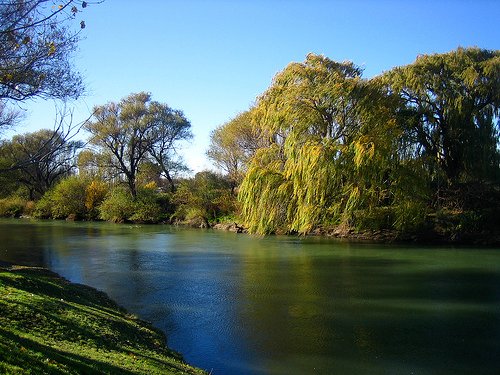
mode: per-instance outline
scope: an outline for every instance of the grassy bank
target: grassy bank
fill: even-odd
[[[203,374],[204,372],[189,366],[183,362],[180,355],[166,348],[163,334],[146,323],[130,315],[111,300],[103,293],[84,285],[72,284],[46,269],[29,267],[11,266],[0,265],[0,373],[13,374],[86,374],[97,373],[120,374]]]

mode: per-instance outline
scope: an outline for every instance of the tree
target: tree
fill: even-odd
[[[102,167],[115,171],[118,177],[125,177],[131,195],[135,198],[137,194],[137,177],[142,164],[147,160],[154,160],[170,178],[171,158],[177,143],[191,137],[189,122],[183,117],[179,111],[174,111],[164,104],[152,101],[150,94],[143,92],[132,94],[117,103],[112,102],[94,109],[94,121],[89,122],[84,126],[91,134],[90,143],[96,147],[96,152],[101,155],[94,160],[99,160]]]
[[[4,142],[1,148],[1,155],[5,161],[10,161],[11,165],[16,165],[11,170],[18,182],[28,189],[30,199],[39,198],[63,177],[70,175],[75,166],[75,159],[77,151],[83,146],[82,142],[68,140],[60,133],[50,130],[45,129],[35,132],[14,136],[10,142]]]
[[[76,28],[71,27],[72,22],[88,3],[84,1],[69,0],[56,4],[48,0],[9,0],[0,2],[0,124],[13,124],[16,112],[7,108],[7,102],[21,102],[34,97],[57,99],[78,98],[83,90],[82,79],[72,66],[70,58],[77,45],[79,38],[79,30],[85,27],[84,21],[79,22]]]
[[[430,170],[434,170],[434,178],[444,173],[444,182],[450,185],[455,185],[460,182],[492,180],[496,174],[499,178],[500,159],[498,139],[500,127],[499,119],[500,93],[500,51],[492,51],[476,48],[460,48],[447,54],[420,55],[413,64],[393,69],[382,76],[389,91],[399,96],[402,101],[400,115],[414,146],[415,157],[427,158]]]
[[[22,100],[37,96],[60,99],[78,97],[81,93],[83,88],[80,76],[74,72],[69,61],[69,57],[76,47],[79,38],[78,33],[70,31],[67,25],[70,19],[74,19],[81,9],[87,6],[86,1],[66,1],[56,6],[49,0],[11,0],[0,3],[0,65],[1,69],[0,80],[0,99]]]
[[[232,185],[233,190],[240,184],[248,167],[249,162],[256,150],[266,145],[267,141],[258,128],[252,125],[252,109],[239,114],[234,118],[212,131],[210,135],[210,144],[206,154],[217,166],[226,173]]]
[[[187,171],[188,169],[182,161],[176,151],[176,144],[182,141],[189,140],[193,137],[190,129],[191,124],[185,117],[182,111],[171,109],[168,105],[155,102],[153,102],[150,109],[150,113],[152,117],[152,125],[150,129],[150,137],[151,141],[148,152],[154,162],[156,162],[162,173],[169,183],[171,192],[175,192],[175,185],[173,179],[173,173]]]
[[[360,110],[364,89],[361,77],[361,69],[350,62],[338,63],[323,56],[309,54],[304,63],[291,63],[275,77],[271,86],[259,99],[255,109],[253,121],[272,137],[271,145],[256,152],[240,189],[239,199],[242,203],[242,211],[244,219],[252,232],[269,233],[277,230],[307,232],[316,224],[326,221],[328,216],[340,216],[336,205],[346,205],[346,200],[341,197],[342,187],[348,177],[349,148],[362,124]],[[350,167],[354,164],[351,157]]]

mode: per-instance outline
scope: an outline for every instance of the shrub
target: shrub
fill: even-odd
[[[162,206],[160,196],[155,190],[155,186],[145,186],[143,189],[139,189],[135,203],[135,207],[133,215],[129,217],[129,220],[134,222],[149,223],[157,223],[163,221],[166,216],[166,210]]]
[[[371,230],[392,229],[394,221],[394,213],[392,207],[372,207],[371,209],[359,210],[354,211],[353,216],[353,220],[355,227],[359,230],[367,229]]]
[[[426,224],[426,220],[428,213],[428,208],[426,204],[417,200],[415,201],[405,201],[395,207],[395,221],[394,225],[397,230],[404,232],[412,232],[417,231],[423,228]]]
[[[173,217],[180,220],[200,222],[216,221],[218,217],[226,216],[235,212],[235,198],[231,191],[231,186],[229,181],[225,178],[212,172],[204,171],[196,174],[194,178],[188,179],[181,182],[173,198],[177,206],[176,210]]]
[[[136,207],[135,203],[128,190],[122,187],[116,187],[109,191],[105,198],[99,207],[100,218],[107,221],[118,222],[124,222],[134,215]]]
[[[36,202],[35,207],[33,211],[33,217],[40,219],[47,219],[52,217],[52,212],[53,198],[52,200],[53,191],[49,189],[41,198],[41,199]]]
[[[15,196],[11,197],[0,199],[0,217],[18,217],[23,214],[28,202],[25,199]]]
[[[87,212],[87,217],[92,220],[98,219],[99,215],[99,211],[98,207],[101,205],[109,191],[109,186],[102,181],[97,180],[93,180],[86,186],[85,193],[85,205]]]
[[[82,219],[86,217],[87,211],[85,203],[86,201],[86,190],[87,184],[84,180],[76,176],[72,176],[60,181],[54,188],[52,194],[52,206],[51,208],[52,218],[57,219],[64,219],[71,216],[77,219]]]

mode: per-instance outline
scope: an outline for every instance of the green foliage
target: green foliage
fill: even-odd
[[[13,196],[1,199],[0,200],[0,217],[18,217],[25,213],[28,202],[26,199],[16,196]]]
[[[101,174],[118,175],[122,180],[126,181],[131,195],[135,198],[137,194],[139,172],[145,163],[155,163],[170,185],[172,191],[174,190],[173,173],[187,169],[180,159],[176,157],[175,149],[178,143],[191,138],[190,124],[181,111],[172,109],[167,105],[153,101],[150,94],[145,92],[140,92],[128,96],[117,103],[112,102],[94,108],[94,121],[86,123],[85,127],[91,134],[90,143],[96,147],[96,153],[87,153],[81,160],[82,166],[86,166],[88,171],[95,173],[95,163],[98,163],[97,172]]]
[[[39,218],[63,219],[70,218],[74,220],[98,219],[98,207],[103,200],[108,190],[108,186],[104,182],[96,180],[91,180],[77,176],[70,176],[60,181],[54,188],[50,190],[37,202],[33,213],[34,217]]]
[[[267,142],[262,131],[252,125],[252,109],[239,114],[231,120],[212,131],[210,135],[210,143],[207,155],[218,167],[226,173],[230,181],[236,186],[240,184],[248,167],[249,162],[257,149],[265,146]]]
[[[100,218],[107,221],[118,222],[129,222],[152,223],[157,223],[163,221],[167,218],[170,207],[170,202],[168,194],[159,194],[154,187],[143,187],[138,189],[137,195],[134,199],[124,187],[119,186],[112,189],[107,195],[99,207]]]
[[[403,125],[418,146],[413,149],[415,157],[428,157],[426,161],[430,170],[438,168],[444,172],[445,183],[452,184],[482,180],[498,182],[500,157],[498,139],[499,132],[500,80],[500,51],[492,51],[476,48],[460,48],[447,54],[420,55],[413,64],[393,69],[381,76],[389,91],[394,93],[401,99],[400,110]]]
[[[135,203],[133,215],[128,218],[131,222],[150,223],[156,223],[164,221],[167,218],[168,214],[167,210],[169,206],[169,196],[166,194],[161,194],[157,193],[154,185],[151,187],[144,187],[139,189]]]
[[[185,180],[180,183],[178,188],[173,197],[173,202],[177,208],[173,215],[173,219],[190,222],[194,225],[208,226],[209,221],[216,221],[219,217],[224,216],[235,211],[235,198],[231,192],[231,184],[227,179],[213,172],[205,171],[196,174],[194,178]]]
[[[75,154],[82,146],[82,142],[67,140],[67,134],[47,129],[43,129],[32,133],[27,133],[14,136],[11,141],[4,142],[0,147],[1,160],[0,165],[6,166],[3,172],[7,172],[7,177],[10,181],[11,189],[18,188],[22,186],[27,190],[31,200],[39,198],[59,181],[70,174],[75,166]]]
[[[86,193],[87,185],[86,181],[76,176],[72,176],[60,181],[54,188],[51,194],[51,217],[55,219],[65,219],[69,217],[76,219],[82,219],[87,217],[86,198]]]
[[[52,209],[53,203],[52,190],[48,190],[38,201],[36,201],[35,207],[33,211],[33,217],[36,218],[41,219],[45,219],[52,218]]]
[[[391,199],[389,190],[392,181],[395,139],[399,133],[391,112],[386,106],[391,103],[378,84],[360,80],[361,70],[351,63],[336,63],[322,56],[309,55],[303,64],[292,63],[275,78],[271,87],[260,99],[254,113],[254,122],[274,134],[271,145],[256,152],[248,172],[240,188],[239,198],[242,204],[242,215],[251,232],[270,233],[278,231],[307,233],[316,227],[328,224],[353,223],[354,213],[359,211],[368,212],[381,204],[388,204]]]
[[[370,80],[362,80],[360,68],[349,62],[337,63],[323,56],[309,54],[303,63],[292,63],[275,77],[271,86],[260,98],[251,113],[253,126],[269,136],[270,143],[263,146],[252,155],[247,172],[239,189],[242,217],[251,232],[261,233],[290,232],[307,233],[318,227],[340,225],[362,229],[393,229],[403,232],[414,232],[428,227],[433,205],[446,199],[459,208],[471,207],[471,201],[481,201],[478,207],[482,209],[492,202],[483,184],[498,186],[500,171],[500,158],[498,137],[500,57],[497,52],[471,48],[440,55],[420,56],[414,64],[396,69]]]
[[[135,207],[134,201],[129,192],[124,187],[116,187],[111,190],[99,207],[100,218],[107,221],[118,222],[124,222],[134,215]]]

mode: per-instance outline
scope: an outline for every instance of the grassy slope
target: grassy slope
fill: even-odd
[[[203,372],[186,365],[178,355],[165,347],[163,335],[148,324],[126,313],[103,293],[84,285],[72,284],[53,273],[42,268],[22,267],[0,267],[0,373],[25,374],[80,374],[99,373],[122,374],[202,374]]]

